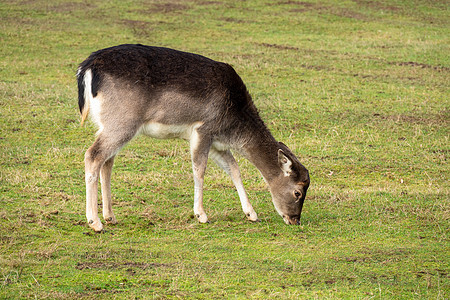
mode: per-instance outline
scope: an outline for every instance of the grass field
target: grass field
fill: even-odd
[[[0,299],[75,299],[232,298],[243,299],[448,299],[450,295],[449,193],[450,61],[449,1],[402,0],[308,1],[203,1],[82,1],[6,0],[0,2]],[[193,215],[193,185],[188,144],[178,140],[162,141],[139,137],[119,153],[113,173],[113,199],[118,225],[108,225],[101,235],[89,230],[85,218],[84,153],[94,140],[95,128],[90,124],[80,127],[75,74],[78,64],[94,50],[123,43],[138,43],[169,47],[197,53],[232,64],[246,83],[261,114],[275,137],[290,146],[311,173],[311,184],[299,226],[286,226],[276,213],[265,184],[257,169],[244,159],[238,157],[247,191],[261,223],[247,222],[230,179],[211,162],[207,169],[205,205],[211,224],[198,224]]]

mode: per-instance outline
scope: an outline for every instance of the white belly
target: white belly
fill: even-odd
[[[192,124],[172,125],[168,125],[155,122],[149,122],[141,127],[140,133],[154,138],[163,139],[182,138],[180,139],[190,140],[191,137],[194,130],[202,125],[201,121]]]

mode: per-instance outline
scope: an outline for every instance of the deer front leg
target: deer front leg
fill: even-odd
[[[111,183],[111,179],[112,169],[114,162],[114,157],[109,158],[104,164],[101,169],[100,176],[102,196],[103,210],[103,214],[104,220],[108,223],[112,224],[116,224],[117,222],[112,209]]]
[[[207,223],[208,219],[203,206],[203,181],[204,171],[203,171],[194,165],[193,167],[194,171],[194,185],[195,183],[194,190],[194,214],[197,218],[200,223]]]
[[[212,147],[210,153],[210,157],[215,161],[217,165],[225,171],[231,178],[238,192],[238,193],[243,211],[249,220],[254,222],[259,221],[258,217],[251,204],[249,200],[242,181],[238,165],[232,154],[229,150],[224,151],[220,151]]]
[[[200,223],[207,223],[208,219],[203,206],[203,192],[204,174],[205,174],[208,157],[209,150],[211,145],[210,139],[203,136],[194,128],[190,141],[190,146],[192,162],[193,169],[194,183],[194,214],[197,218]]]

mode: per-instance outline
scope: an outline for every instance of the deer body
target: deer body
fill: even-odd
[[[85,154],[86,214],[89,225],[96,231],[101,231],[103,226],[98,216],[97,205],[98,181],[100,177],[103,206],[103,215],[106,222],[116,223],[111,204],[111,172],[115,156],[124,145],[137,135],[142,134],[155,138],[181,138],[189,141],[194,177],[194,214],[202,224],[208,220],[203,207],[203,180],[209,155],[231,178],[237,189],[243,210],[249,220],[258,221],[257,215],[249,201],[242,182],[238,166],[230,150],[237,150],[257,167],[269,185],[275,207],[287,224],[297,224],[309,183],[308,171],[285,145],[276,141],[261,119],[242,80],[228,64],[217,62],[202,56],[164,48],[136,45],[120,45],[95,52],[81,63],[77,73],[79,97],[79,106],[83,122],[89,114],[92,121],[98,125],[97,139]]]

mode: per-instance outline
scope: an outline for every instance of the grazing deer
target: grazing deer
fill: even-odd
[[[194,213],[200,223],[208,221],[203,205],[203,185],[208,156],[212,158],[231,178],[237,189],[243,210],[249,220],[258,221],[257,215],[249,201],[242,182],[239,169],[230,149],[238,151],[258,168],[269,186],[275,208],[287,224],[299,224],[303,204],[310,181],[308,171],[285,145],[276,141],[263,122],[242,80],[231,66],[199,55],[164,48],[139,45],[121,45],[93,52],[79,67],[77,75],[79,107],[82,117],[82,125],[88,114],[99,129],[94,143],[85,153],[86,211],[88,223],[95,231],[101,231],[103,226],[98,216],[98,181],[100,177],[103,206],[103,218],[108,223],[117,223],[111,205],[111,173],[115,156],[123,146],[137,135],[142,134],[155,138],[180,138],[190,141],[190,148],[195,186],[194,191]]]

